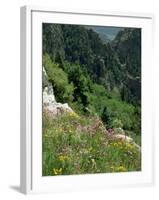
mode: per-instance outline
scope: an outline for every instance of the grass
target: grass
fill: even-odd
[[[76,174],[83,174],[115,172],[140,171],[141,169],[141,157],[140,153],[133,144],[128,143],[124,141],[121,141],[108,138],[106,134],[106,131],[102,123],[97,117],[93,117],[79,116],[73,112],[71,113],[67,113],[53,119],[49,118],[46,113],[43,113],[43,133],[42,137],[43,145],[42,150],[43,148],[43,164],[43,176],[65,175]]]

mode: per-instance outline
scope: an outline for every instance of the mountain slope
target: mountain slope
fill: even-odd
[[[124,29],[116,28],[116,34],[118,30],[119,31],[114,40],[106,44],[102,40],[99,35],[95,30],[102,30],[102,32],[107,30],[103,27],[96,27],[89,29],[84,26],[76,25],[64,25],[44,24],[43,35],[43,52],[49,54],[55,62],[60,63],[62,68],[63,63],[61,63],[65,60],[71,63],[79,63],[82,69],[86,71],[94,82],[104,85],[109,91],[113,91],[114,89],[120,93],[122,100],[135,104],[140,104],[141,94],[141,29],[136,29],[126,28]],[[115,29],[109,28],[110,32]]]

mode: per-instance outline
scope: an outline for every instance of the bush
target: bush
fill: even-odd
[[[55,95],[57,101],[63,102],[63,103],[72,101],[73,99],[73,95],[74,87],[72,83],[68,83],[68,77],[66,73],[60,68],[59,68],[58,64],[54,63],[49,56],[47,54],[43,56],[43,65],[45,68],[48,76],[48,80],[52,83]]]
[[[82,70],[81,66],[77,64],[70,65],[69,63],[65,63],[65,70],[68,75],[69,82],[72,82],[74,85],[74,90],[73,94],[74,98],[74,101],[77,101],[78,103],[83,105],[83,108],[87,107],[89,103],[88,99],[88,95],[86,95],[90,92],[91,82],[88,75],[87,74],[84,70]]]
[[[122,121],[118,119],[114,119],[112,122],[112,128],[122,128],[123,126],[123,125]]]

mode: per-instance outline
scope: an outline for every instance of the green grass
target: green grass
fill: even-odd
[[[133,144],[127,143],[123,141],[108,139],[108,138],[105,132],[105,129],[102,123],[97,117],[93,117],[79,116],[74,113],[67,113],[53,119],[49,118],[44,112],[43,114],[43,133],[42,137],[43,145],[43,164],[43,176],[66,175],[74,174],[99,173],[116,172],[139,171],[141,170],[141,157],[140,153]]]

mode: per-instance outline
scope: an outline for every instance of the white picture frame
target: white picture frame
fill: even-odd
[[[153,105],[152,92],[152,55],[153,25],[153,16],[150,14],[124,13],[100,11],[78,10],[60,10],[48,8],[31,6],[25,6],[21,8],[21,150],[21,175],[20,173],[21,181],[21,192],[26,194],[31,193],[56,192],[67,191],[73,191],[93,189],[105,189],[109,187],[118,187],[152,185],[154,182],[154,136],[152,116],[152,103]],[[142,28],[142,172],[113,173],[109,174],[77,175],[46,177],[42,177],[42,146],[41,129],[42,95],[41,91],[42,85],[42,73],[41,69],[42,63],[42,22],[73,24],[98,25],[126,27],[137,27]]]

